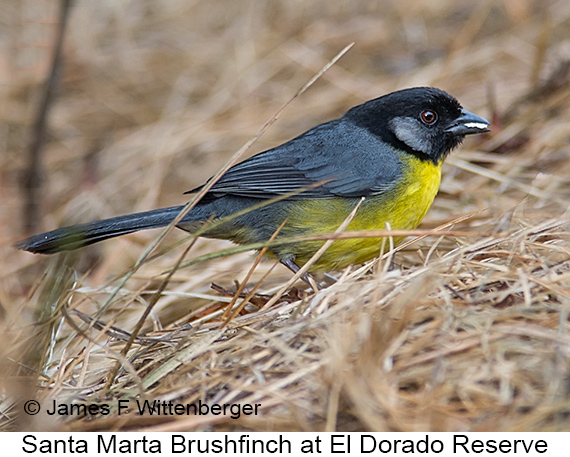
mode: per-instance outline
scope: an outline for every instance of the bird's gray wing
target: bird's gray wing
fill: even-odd
[[[214,185],[207,195],[213,197],[231,195],[267,199],[297,191],[320,182],[324,183],[289,198],[295,199],[343,197],[359,197],[380,194],[391,190],[402,174],[400,160],[395,151],[367,130],[343,118],[320,125],[283,145],[254,156],[230,168]],[[187,192],[192,193],[200,190],[202,186]]]

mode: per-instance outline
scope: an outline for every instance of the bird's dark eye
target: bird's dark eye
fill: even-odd
[[[438,117],[436,112],[431,110],[425,110],[421,112],[420,117],[423,122],[428,125],[434,124],[437,121]]]

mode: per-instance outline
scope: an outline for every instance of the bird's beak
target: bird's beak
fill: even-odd
[[[490,131],[490,123],[484,119],[466,110],[461,110],[461,115],[445,131],[458,135],[476,134]]]

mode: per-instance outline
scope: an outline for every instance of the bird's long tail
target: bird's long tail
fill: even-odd
[[[53,254],[58,252],[72,250],[107,239],[126,234],[146,229],[165,227],[172,221],[183,208],[183,206],[177,206],[126,215],[98,221],[66,227],[32,236],[15,244],[16,248],[34,253]]]

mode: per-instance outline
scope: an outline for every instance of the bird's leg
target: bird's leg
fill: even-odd
[[[328,273],[324,273],[324,278],[327,285],[332,285],[336,283],[337,282],[337,278]]]
[[[315,292],[322,289],[311,275],[307,273],[303,273],[300,277],[303,281],[311,287]],[[285,258],[280,260],[280,262],[294,273],[297,273],[301,268],[290,258]]]

